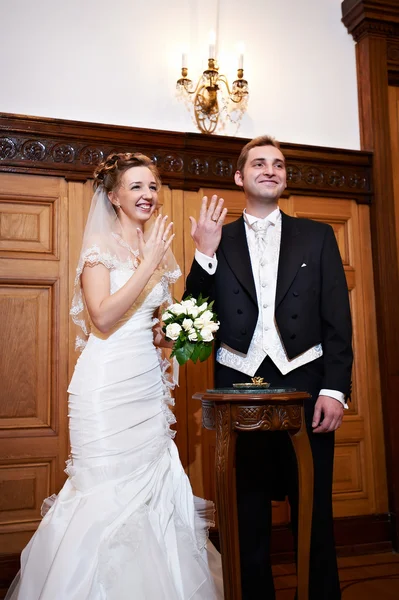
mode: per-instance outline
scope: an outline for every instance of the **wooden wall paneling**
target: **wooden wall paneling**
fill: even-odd
[[[396,232],[398,232],[397,239],[397,254],[399,257],[399,171],[398,167],[399,163],[399,87],[390,86],[388,91],[389,99],[389,113],[390,121],[392,162],[393,170],[393,184],[394,196],[395,222]]]
[[[376,494],[380,497],[379,507],[386,498],[384,480],[379,479],[378,489],[373,475],[377,471],[384,472],[384,454],[383,447],[373,454],[372,431],[376,430],[375,435],[380,441],[382,437],[381,418],[374,422],[370,418],[370,407],[372,403],[381,406],[381,398],[378,392],[372,397],[368,385],[369,351],[375,356],[377,351],[375,338],[366,338],[366,318],[375,320],[370,303],[365,292],[372,291],[369,286],[371,271],[368,252],[364,257],[362,250],[369,240],[369,224],[360,221],[358,204],[349,200],[331,200],[323,198],[312,198],[291,196],[295,216],[309,218],[329,223],[333,227],[341,254],[349,287],[353,324],[353,343],[355,359],[353,374],[353,392],[349,410],[345,412],[343,425],[336,433],[336,455],[334,475],[334,513],[336,517],[374,513],[377,509]],[[379,382],[378,363],[372,367],[374,375]]]
[[[31,202],[27,202],[23,205],[19,202],[7,202],[3,198],[1,226],[0,237],[1,235],[0,248],[19,252],[23,251],[30,252],[51,252],[52,233],[48,225],[51,221],[51,213],[52,205],[47,203],[40,202],[36,204]]]
[[[179,367],[179,384],[175,389],[173,395],[175,399],[175,413],[177,421],[176,427],[177,433],[175,440],[179,450],[179,454],[184,468],[189,474],[189,432],[188,428],[189,408],[191,405],[190,398],[187,394],[187,367]],[[176,260],[181,270],[182,274],[181,278],[177,281],[172,290],[173,298],[180,300],[183,296],[185,286],[184,257],[184,237],[185,233],[184,214],[184,192],[181,190],[171,190],[171,209],[168,213],[173,223],[173,230],[175,237],[172,247]]]
[[[186,379],[187,417],[188,443],[188,471],[194,494],[210,499],[208,491],[209,487],[206,486],[208,478],[213,478],[214,474],[207,471],[208,460],[203,461],[203,449],[206,444],[206,431],[202,427],[202,419],[201,404],[191,398],[198,391],[212,386],[212,375],[211,360],[204,363],[197,362],[195,365],[190,362],[184,367]],[[195,247],[190,235],[189,216],[193,216],[198,221],[202,194],[194,192],[184,192],[183,201],[184,251],[184,279],[189,272],[194,255]]]
[[[83,234],[90,208],[91,200],[93,193],[92,180],[84,182],[68,181],[68,313],[71,306],[73,297],[75,276],[82,244]],[[75,348],[75,340],[79,330],[68,314],[69,337],[68,381],[71,379],[75,365],[80,353]]]
[[[182,272],[182,276],[172,287],[172,294],[173,298],[178,300],[183,296],[184,290],[184,245],[183,202],[183,190],[172,190],[167,186],[162,186],[162,190],[160,196],[160,210],[163,215],[168,215],[168,221],[173,223],[173,230],[175,237],[172,244],[172,248],[176,261]],[[188,473],[189,460],[188,445],[188,424],[186,388],[187,384],[186,377],[186,367],[179,367],[179,384],[172,393],[175,404],[173,411],[176,417],[177,422],[174,427],[177,432],[175,440],[183,466]]]
[[[399,5],[396,0],[345,0],[342,4],[343,22],[357,43],[356,47],[361,144],[362,148],[374,152],[373,167],[375,196],[371,208],[371,223],[379,350],[388,478],[389,505],[395,549],[399,548],[399,408],[397,400],[399,385],[399,354],[396,349],[399,336],[399,313],[397,309],[397,299],[399,295],[398,243],[397,238],[399,234],[396,229],[393,178],[393,167],[391,153],[391,127],[389,111],[389,86],[390,74],[395,66],[399,69],[399,56],[397,52],[399,39]]]
[[[363,205],[358,205],[357,209],[358,215],[359,235],[355,246],[362,273],[361,282],[362,289],[363,321],[359,331],[360,337],[359,341],[364,349],[364,362],[362,374],[362,388],[367,391],[368,397],[367,407],[368,413],[368,422],[370,426],[370,446],[372,469],[374,481],[375,514],[388,513],[388,497],[384,431],[380,373],[378,354],[378,326],[376,314],[374,278],[373,277],[370,220],[370,207]]]
[[[67,255],[61,257],[61,250],[67,247],[67,202],[65,181],[55,179],[1,173],[0,178],[0,320],[1,341],[0,350],[0,375],[2,382],[0,399],[0,552],[19,552],[29,539],[40,520],[40,508],[43,498],[57,491],[62,484],[67,453],[66,426],[67,344]]]
[[[58,202],[54,185],[55,179],[49,180],[44,178],[42,190],[38,188],[38,183],[41,179],[37,177],[32,182],[35,187],[33,191],[29,194],[29,176],[19,177],[11,174],[1,173],[1,198],[0,245],[0,257],[17,257],[21,259],[26,258],[32,260],[36,259],[52,261],[59,258],[59,237],[58,233],[60,207]]]
[[[2,334],[4,341],[1,348],[2,382],[2,401],[0,409],[0,426],[5,429],[38,428],[51,425],[49,408],[51,396],[51,351],[50,344],[51,334],[52,310],[54,303],[54,291],[52,283],[36,284],[31,282],[26,285],[10,283],[3,283],[0,289],[0,311],[3,323]],[[16,360],[20,355],[23,359]]]
[[[188,191],[208,188],[237,190],[233,177],[238,156],[247,139],[191,133],[182,133],[61,120],[0,113],[0,171],[56,175],[72,180],[84,181],[91,177],[95,166],[111,151],[140,151],[152,157],[158,165],[163,183],[171,187]],[[328,197],[340,197],[343,193],[361,203],[369,204],[372,194],[372,183],[370,175],[371,157],[370,153],[338,149],[307,146],[282,142],[281,147],[287,159],[287,177],[291,192]]]

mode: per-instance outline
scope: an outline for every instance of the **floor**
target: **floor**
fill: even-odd
[[[338,559],[342,594],[342,600],[399,600],[399,554],[385,553],[372,555],[343,557]],[[293,600],[295,595],[295,570],[294,565],[274,565],[273,570],[275,579],[276,595],[276,600]]]
[[[344,557],[338,559],[342,592],[342,600],[399,600],[399,554],[384,553],[382,554]],[[293,600],[295,595],[295,585],[296,581],[294,565],[287,564],[273,566],[275,585],[277,591],[276,600]],[[0,572],[0,598],[4,598],[6,588],[1,585],[1,576],[6,574]]]

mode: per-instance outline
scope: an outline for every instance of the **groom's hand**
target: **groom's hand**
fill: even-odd
[[[207,195],[203,197],[198,223],[195,218],[190,216],[191,228],[191,236],[195,243],[197,249],[202,253],[208,256],[213,257],[217,249],[221,239],[222,227],[224,221],[227,213],[227,209],[223,207],[224,200],[220,197],[219,201],[217,195],[213,195],[208,207],[208,200]]]
[[[313,432],[318,433],[332,432],[339,428],[342,422],[344,410],[342,403],[335,399],[329,396],[320,395],[316,403],[312,422]]]

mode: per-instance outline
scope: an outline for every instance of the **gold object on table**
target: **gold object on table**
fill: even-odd
[[[236,388],[268,388],[270,387],[270,383],[266,382],[264,382],[264,378],[262,377],[252,377],[251,379],[251,383],[233,383],[233,387]]]

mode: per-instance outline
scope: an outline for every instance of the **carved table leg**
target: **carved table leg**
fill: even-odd
[[[231,418],[231,406],[227,403],[215,405],[216,417],[216,487],[217,492],[216,501],[220,538],[224,585],[224,600],[242,600],[241,588],[239,544],[236,491],[236,481],[235,458],[237,433],[232,429]]]
[[[297,558],[298,600],[308,600],[309,596],[309,571],[310,549],[313,503],[313,458],[305,423],[304,410],[302,407],[302,422],[300,430],[295,433],[293,431],[289,431],[296,455],[298,467],[299,489],[298,528],[298,551]]]

